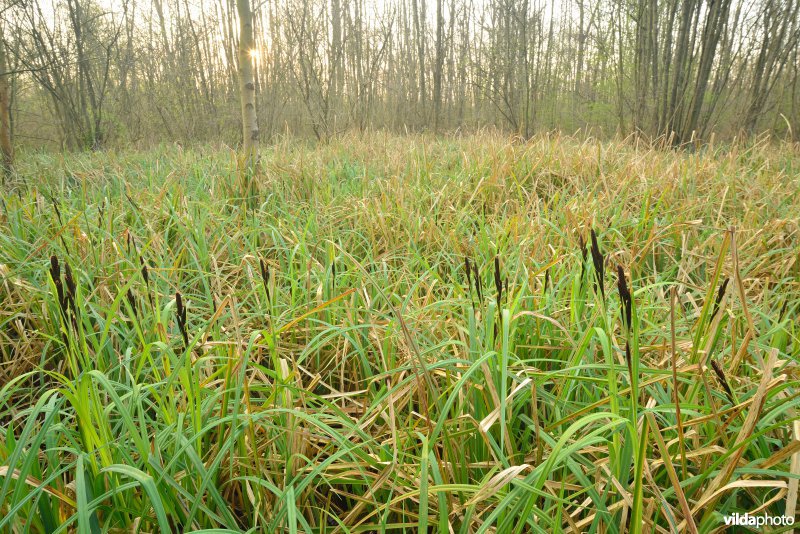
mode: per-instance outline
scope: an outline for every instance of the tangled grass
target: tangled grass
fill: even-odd
[[[714,149],[693,154],[547,136],[523,143],[488,134],[438,139],[370,134],[316,147],[285,141],[265,151],[255,195],[243,200],[235,157],[223,149],[166,148],[152,152],[28,156],[19,168],[27,183],[2,194],[0,240],[0,532],[239,532],[711,532],[725,529],[722,515],[745,512],[795,516],[800,470],[798,391],[800,272],[800,151],[791,144]]]

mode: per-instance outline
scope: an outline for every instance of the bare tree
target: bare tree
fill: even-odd
[[[756,61],[753,67],[753,77],[750,93],[750,101],[746,114],[744,126],[748,133],[754,133],[759,119],[761,117],[769,97],[780,78],[791,56],[792,51],[796,50],[800,33],[800,26],[798,22],[798,12],[800,8],[800,2],[775,0],[766,0],[761,12],[760,21],[763,30],[763,34]]]
[[[442,80],[444,61],[444,20],[442,8],[443,0],[436,0],[436,26],[435,63],[433,79],[434,84],[433,93],[433,103],[434,107],[433,114],[433,127],[434,131],[438,131],[439,127],[442,101]]]
[[[257,53],[254,47],[253,14],[251,9],[250,0],[236,0],[239,20],[239,40],[238,49],[239,83],[241,106],[243,141],[243,151],[247,168],[252,170],[257,162],[257,155],[259,132],[256,109],[255,88],[255,81],[253,71],[253,54]]]
[[[13,162],[14,154],[11,133],[11,111],[10,107],[11,91],[10,77],[6,52],[5,35],[5,27],[0,23],[0,150],[2,157],[0,172],[2,172],[4,180],[13,171]]]
[[[6,0],[0,18],[16,37],[6,40],[6,57],[18,72],[5,80],[22,88],[11,92],[16,144],[35,144],[44,138],[69,149],[97,148],[126,142],[217,141],[242,135],[245,153],[251,161],[259,140],[283,132],[326,140],[349,129],[386,128],[403,131],[495,127],[527,137],[538,131],[588,129],[670,139],[677,145],[719,134],[723,136],[798,128],[800,5],[796,0],[459,0],[374,0],[260,0],[259,9],[242,0]],[[260,133],[256,108],[263,114]]]

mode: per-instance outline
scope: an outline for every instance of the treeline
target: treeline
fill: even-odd
[[[547,130],[589,130],[595,135],[637,134],[679,145],[693,141],[769,132],[785,137],[800,130],[800,54],[800,3],[796,0],[409,0],[252,0],[256,44],[251,52],[262,140],[283,133],[326,139],[348,130],[373,128],[439,132],[495,127],[524,136]],[[222,141],[233,145],[241,141],[241,115],[237,71],[238,24],[236,0],[2,0],[0,59],[0,99],[12,144],[77,149],[172,141]]]

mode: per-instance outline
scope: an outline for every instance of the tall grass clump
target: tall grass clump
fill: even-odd
[[[0,224],[0,532],[591,532],[713,532],[725,529],[723,516],[748,513],[795,517],[800,473],[800,432],[798,382],[800,287],[800,155],[792,145],[724,147],[689,154],[554,136],[519,142],[488,134],[437,139],[372,133],[312,147],[286,140],[264,152],[257,183],[241,199],[236,161],[223,151],[163,148],[152,152],[20,157],[26,187],[2,192]]]

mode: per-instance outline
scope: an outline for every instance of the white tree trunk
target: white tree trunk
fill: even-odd
[[[10,91],[9,76],[7,73],[7,64],[5,50],[5,44],[2,33],[2,28],[0,28],[0,154],[2,158],[0,162],[0,171],[4,176],[11,172],[13,163],[13,147],[11,137],[10,108]]]
[[[243,148],[246,164],[249,169],[253,168],[257,161],[257,154],[259,131],[256,112],[255,89],[252,52],[255,48],[254,44],[253,15],[250,4],[250,0],[236,0],[239,20],[239,44],[238,51],[239,79],[242,119],[243,133]]]

